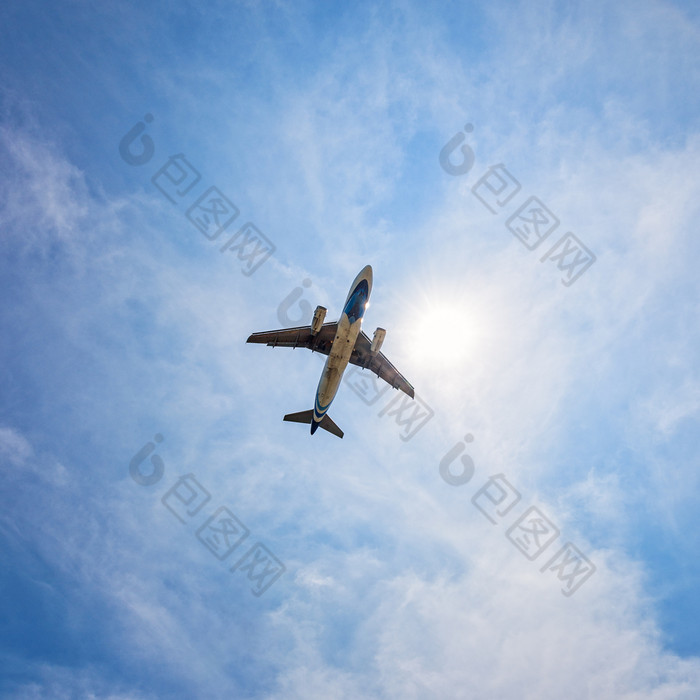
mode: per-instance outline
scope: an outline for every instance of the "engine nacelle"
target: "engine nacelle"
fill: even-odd
[[[314,312],[311,324],[311,335],[314,336],[318,334],[324,322],[325,316],[328,310],[324,307],[319,305],[316,308]]]
[[[378,327],[375,331],[373,337],[370,348],[370,353],[374,355],[379,352],[385,338],[386,330]]]

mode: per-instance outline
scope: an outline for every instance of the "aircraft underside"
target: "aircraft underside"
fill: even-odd
[[[335,323],[324,323],[326,309],[320,305],[316,308],[309,326],[256,333],[250,335],[247,342],[262,343],[275,347],[303,347],[328,355],[317,389],[313,409],[285,415],[284,421],[311,424],[310,433],[314,434],[319,427],[339,437],[343,438],[343,431],[328,417],[328,410],[337,393],[345,370],[350,363],[369,370],[394,387],[403,391],[413,399],[415,390],[380,351],[386,332],[383,328],[377,328],[371,341],[361,329],[363,316],[369,301],[372,285],[372,268],[368,264],[355,278],[348,294],[339,320]]]

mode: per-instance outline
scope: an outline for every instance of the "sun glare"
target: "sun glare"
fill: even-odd
[[[413,322],[413,328],[409,335],[410,354],[419,362],[429,362],[447,368],[469,361],[479,349],[484,327],[477,313],[468,308],[467,304],[446,303],[426,303],[423,307],[418,309]]]

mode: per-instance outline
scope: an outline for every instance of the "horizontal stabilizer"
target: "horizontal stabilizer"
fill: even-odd
[[[342,439],[344,434],[342,430],[334,423],[330,417],[326,414],[320,423],[320,427]]]
[[[285,421],[302,423],[307,424],[311,424],[313,413],[313,409],[308,410],[299,412],[285,415],[283,419]]]
[[[307,424],[311,424],[313,420],[313,409],[285,415],[283,419],[285,421],[302,423]],[[325,415],[319,425],[323,429],[333,434],[342,439],[344,434],[342,430],[333,422],[328,415]]]

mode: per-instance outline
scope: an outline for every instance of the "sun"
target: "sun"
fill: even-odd
[[[409,353],[413,359],[421,363],[430,362],[439,368],[453,369],[457,366],[473,361],[479,351],[485,330],[485,325],[475,304],[461,303],[454,299],[427,300],[415,310],[407,335]]]

